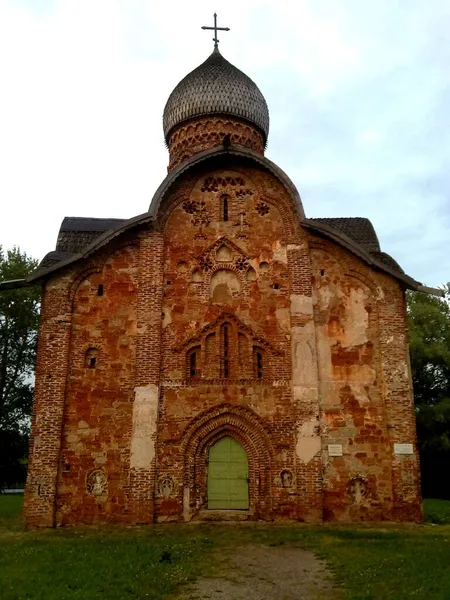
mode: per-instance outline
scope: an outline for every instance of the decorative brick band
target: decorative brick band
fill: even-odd
[[[173,169],[177,164],[199,152],[222,144],[225,136],[229,135],[230,143],[245,146],[264,155],[264,139],[262,133],[245,121],[217,116],[206,119],[202,117],[190,120],[182,125],[172,133],[168,142],[170,155],[169,171]]]

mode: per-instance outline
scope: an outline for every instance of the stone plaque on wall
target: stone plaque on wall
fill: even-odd
[[[341,444],[331,444],[329,445],[328,446],[328,455],[331,457],[343,456],[343,448]]]
[[[397,455],[410,455],[414,453],[413,444],[407,444],[395,443],[394,446],[394,453]]]

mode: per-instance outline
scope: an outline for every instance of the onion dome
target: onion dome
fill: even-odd
[[[179,125],[187,120],[208,115],[227,115],[237,117],[249,122],[260,130],[266,143],[269,130],[269,113],[267,104],[260,90],[252,80],[229,62],[215,49],[207,60],[181,80],[172,92],[165,106],[163,117],[163,127],[167,144],[172,131]]]

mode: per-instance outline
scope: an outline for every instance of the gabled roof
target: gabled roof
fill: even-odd
[[[301,222],[305,227],[334,241],[345,247],[370,265],[402,281],[408,288],[417,289],[423,287],[421,283],[406,275],[396,261],[387,253],[381,252],[375,231],[370,221],[365,218],[329,218],[305,219]],[[36,279],[45,276],[46,272],[53,271],[71,262],[78,257],[82,257],[91,246],[100,245],[102,239],[112,237],[120,234],[122,230],[129,229],[130,220],[138,224],[138,220],[151,220],[148,213],[132,220],[113,219],[66,218],[63,222],[58,237],[57,250],[47,254],[41,263],[31,279]],[[116,225],[108,229],[107,225]]]
[[[116,237],[134,228],[148,226],[154,222],[162,200],[175,182],[183,173],[200,163],[225,157],[238,157],[255,162],[278,178],[291,197],[300,222],[306,228],[335,242],[355,254],[372,267],[386,273],[400,281],[406,288],[442,295],[442,291],[426,287],[406,274],[392,257],[381,251],[375,231],[370,221],[365,218],[325,218],[309,219],[305,218],[299,194],[291,180],[279,167],[263,156],[246,148],[232,145],[226,149],[222,146],[204,151],[185,161],[168,174],[155,193],[148,212],[130,219],[105,219],[74,217],[67,217],[63,220],[58,237],[56,250],[47,254],[36,271],[30,273],[20,285],[34,284],[61,269],[89,256]],[[0,282],[0,289],[5,289],[10,282]]]
[[[57,241],[56,250],[65,253],[75,253],[83,251],[93,240],[106,231],[112,230],[124,223],[126,219],[91,218],[75,217],[65,217],[60,228]]]
[[[314,218],[314,221],[330,225],[333,228],[347,235],[370,252],[380,252],[379,242],[374,227],[368,218],[354,217],[344,218],[340,217],[338,218]]]

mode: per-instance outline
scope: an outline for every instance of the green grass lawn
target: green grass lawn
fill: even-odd
[[[443,525],[450,525],[450,501],[446,500],[434,499],[425,499],[423,503],[424,505],[424,513],[426,522],[438,524]],[[450,593],[449,596],[450,599]]]
[[[426,524],[422,526],[387,524],[381,526],[365,525],[354,526],[332,525],[313,527],[298,524],[186,525],[166,525],[154,527],[80,527],[25,533],[19,515],[22,500],[20,496],[0,496],[0,600],[63,600],[70,599],[97,600],[166,599],[181,585],[200,575],[212,573],[218,557],[231,553],[236,546],[251,543],[274,545],[284,544],[312,549],[328,563],[342,592],[342,599],[365,600],[450,599],[450,526]],[[447,523],[450,515],[450,502],[431,500],[424,502],[427,519]]]

